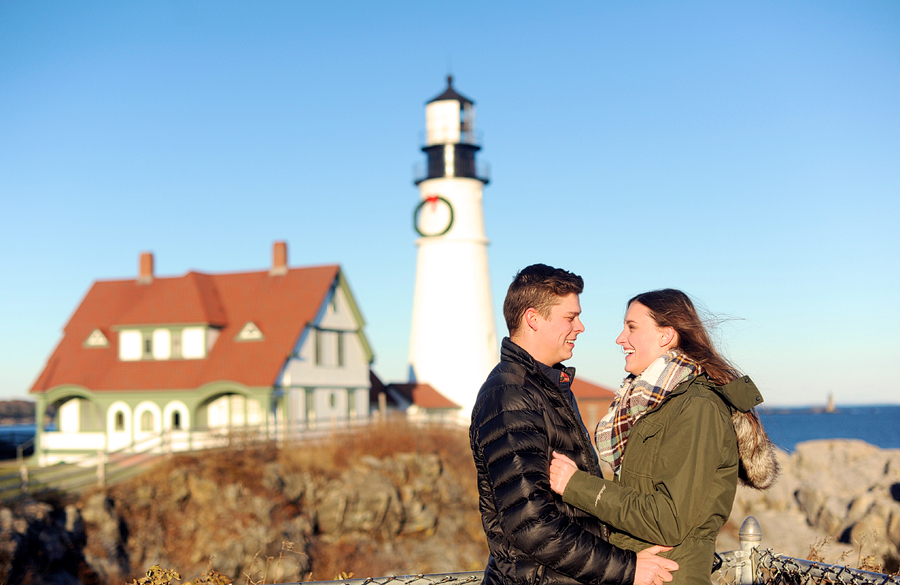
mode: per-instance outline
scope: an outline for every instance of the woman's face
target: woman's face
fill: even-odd
[[[625,315],[623,331],[616,340],[625,352],[625,370],[631,374],[639,375],[655,360],[666,353],[669,349],[675,345],[675,333],[671,327],[660,328],[651,316],[648,308],[636,301],[630,304]]]

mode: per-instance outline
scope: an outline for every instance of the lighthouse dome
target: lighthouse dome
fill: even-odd
[[[428,104],[439,101],[454,100],[461,102],[462,104],[473,105],[473,101],[458,93],[452,86],[453,76],[448,74],[447,78],[448,86],[444,92],[426,103]]]

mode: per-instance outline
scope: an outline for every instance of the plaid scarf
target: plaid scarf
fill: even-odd
[[[677,349],[673,349],[656,359],[639,376],[629,375],[623,382],[610,406],[608,413],[598,423],[595,433],[595,441],[600,459],[610,464],[618,476],[625,447],[632,428],[636,421],[649,411],[657,406],[682,382],[698,375],[702,372],[702,367]]]

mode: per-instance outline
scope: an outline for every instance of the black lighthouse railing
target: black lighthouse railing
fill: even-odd
[[[425,168],[417,167],[415,174],[414,183],[417,185],[423,181],[436,178],[453,177],[474,178],[485,184],[489,183],[489,168],[485,165],[481,165],[476,162],[475,153],[481,148],[476,145],[461,143],[452,143],[426,146],[422,148],[428,158]],[[452,148],[452,176],[446,167],[448,157],[446,152],[447,148]]]

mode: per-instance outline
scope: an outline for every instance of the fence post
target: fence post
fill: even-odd
[[[98,487],[104,487],[105,483],[105,452],[102,450],[98,450],[98,466],[97,471]]]
[[[753,553],[760,543],[762,538],[762,533],[761,528],[757,520],[753,516],[748,516],[743,523],[740,529],[739,534],[741,545],[741,549],[736,570],[735,580],[738,585],[752,585],[755,581],[756,570]]]

